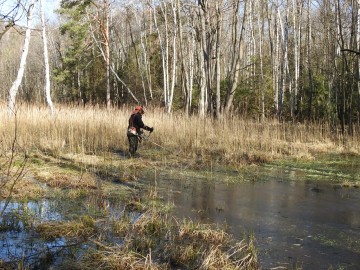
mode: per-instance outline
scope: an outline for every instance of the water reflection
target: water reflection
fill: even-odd
[[[157,180],[160,195],[168,201],[173,202],[176,207],[175,214],[182,218],[189,218],[203,222],[227,224],[231,233],[240,239],[244,232],[251,233],[255,235],[260,253],[260,260],[264,269],[280,266],[292,267],[301,266],[305,269],[328,269],[330,265],[335,268],[342,267],[349,269],[360,269],[360,210],[358,206],[360,202],[360,191],[356,189],[339,188],[325,182],[297,181],[291,181],[297,176],[293,172],[281,173],[278,179],[272,177],[256,183],[248,182],[233,184],[226,184],[221,181],[189,178],[174,179],[177,175],[160,175]]]
[[[37,268],[42,259],[48,255],[56,253],[58,257],[52,259],[62,258],[69,255],[69,250],[67,246],[73,246],[77,253],[87,248],[86,243],[82,244],[83,240],[78,241],[80,249],[75,247],[78,243],[69,242],[63,236],[50,241],[41,239],[34,229],[38,223],[42,222],[57,221],[68,221],[76,219],[80,216],[87,215],[94,217],[107,217],[97,226],[103,226],[103,238],[116,243],[120,243],[118,239],[105,229],[109,227],[110,220],[119,219],[124,213],[124,204],[116,201],[110,201],[105,197],[97,195],[83,198],[70,200],[45,200],[22,202],[10,202],[7,206],[3,216],[0,220],[0,260],[9,263],[13,262],[16,266],[21,259],[28,268],[47,269],[47,265],[43,265],[43,268]],[[138,213],[129,213],[130,220],[134,220],[138,217]],[[4,208],[5,202],[0,200],[0,209]],[[55,264],[60,262],[54,261],[49,263]],[[60,252],[65,253],[60,256]]]

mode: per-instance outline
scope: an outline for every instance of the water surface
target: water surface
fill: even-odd
[[[216,179],[222,176],[214,176],[210,179],[203,179],[182,176],[176,173],[157,175],[156,184],[159,194],[166,200],[175,204],[175,215],[182,218],[188,218],[207,223],[225,224],[231,234],[240,240],[246,232],[255,235],[261,265],[263,269],[284,266],[290,269],[297,267],[304,269],[327,269],[331,266],[335,269],[360,269],[360,190],[352,188],[345,188],[323,181],[308,181],[303,173],[280,170],[269,174],[264,174],[255,181],[249,181],[234,183],[225,183]]]

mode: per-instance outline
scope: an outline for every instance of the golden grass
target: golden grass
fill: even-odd
[[[92,217],[88,216],[82,216],[78,221],[58,222],[53,221],[49,222],[44,222],[37,225],[36,228],[37,233],[43,238],[47,240],[51,240],[62,237],[71,238],[85,238],[89,237],[95,233],[96,229],[95,225],[95,221]]]
[[[140,147],[139,153],[145,153],[151,159],[159,159],[163,162],[171,162],[171,160],[185,159],[192,160],[195,167],[199,162],[208,166],[211,162],[234,165],[256,163],[287,157],[302,159],[313,159],[314,153],[323,152],[350,152],[356,154],[360,154],[360,135],[356,132],[351,136],[342,137],[340,130],[332,130],[328,124],[303,124],[281,123],[275,120],[269,120],[263,123],[257,121],[241,119],[235,117],[217,121],[207,118],[203,119],[195,116],[186,117],[181,114],[166,114],[161,110],[156,108],[147,110],[143,118],[146,125],[153,126],[155,130],[150,137],[150,141],[144,141]],[[8,115],[5,107],[0,108],[0,116],[4,123],[0,127],[0,140],[2,149],[9,151],[14,135],[15,121],[17,126],[17,148],[29,151],[38,150],[52,156],[82,154],[86,163],[86,158],[93,159],[95,154],[104,160],[112,158],[106,153],[116,150],[126,153],[128,148],[126,133],[126,129],[131,108],[124,107],[119,109],[103,109],[96,107],[72,107],[58,106],[56,114],[51,116],[48,108],[33,106],[20,106],[17,111],[16,120]]]
[[[114,232],[124,238],[124,242],[122,245],[108,245],[96,240],[90,240],[94,245],[93,249],[78,260],[72,267],[83,269],[162,269],[254,269],[260,269],[257,259],[256,251],[253,246],[253,240],[236,242],[232,240],[230,235],[211,225],[198,224],[186,221],[180,221],[170,217],[154,209],[145,212],[133,224],[125,215],[121,223],[121,229],[116,224]]]

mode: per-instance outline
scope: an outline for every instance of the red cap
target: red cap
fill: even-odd
[[[142,106],[138,105],[136,106],[135,107],[133,113],[133,114],[136,113],[140,112],[144,112],[144,110]]]

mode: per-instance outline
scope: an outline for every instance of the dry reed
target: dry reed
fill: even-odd
[[[326,124],[303,124],[283,123],[273,120],[269,120],[263,123],[253,120],[246,120],[233,117],[222,120],[215,120],[193,116],[187,117],[180,114],[166,114],[161,109],[155,108],[146,112],[143,119],[146,124],[155,128],[148,142],[143,142],[141,152],[146,152],[149,157],[164,156],[178,158],[178,156],[207,164],[214,162],[233,165],[263,162],[286,157],[305,159],[313,159],[314,153],[323,152],[348,152],[359,154],[360,150],[360,135],[356,132],[351,136],[343,136],[339,130],[335,130]],[[62,155],[70,153],[75,153],[95,155],[106,157],[106,153],[113,149],[127,152],[127,146],[126,130],[131,108],[125,107],[118,109],[103,109],[96,107],[71,107],[59,106],[55,115],[51,115],[46,107],[22,106],[17,111],[16,118],[7,116],[6,108],[0,108],[0,116],[3,120],[0,130],[2,149],[9,150],[14,134],[14,126],[17,125],[17,147],[29,151],[39,150],[51,155]],[[143,151],[146,149],[154,149],[151,151]]]

